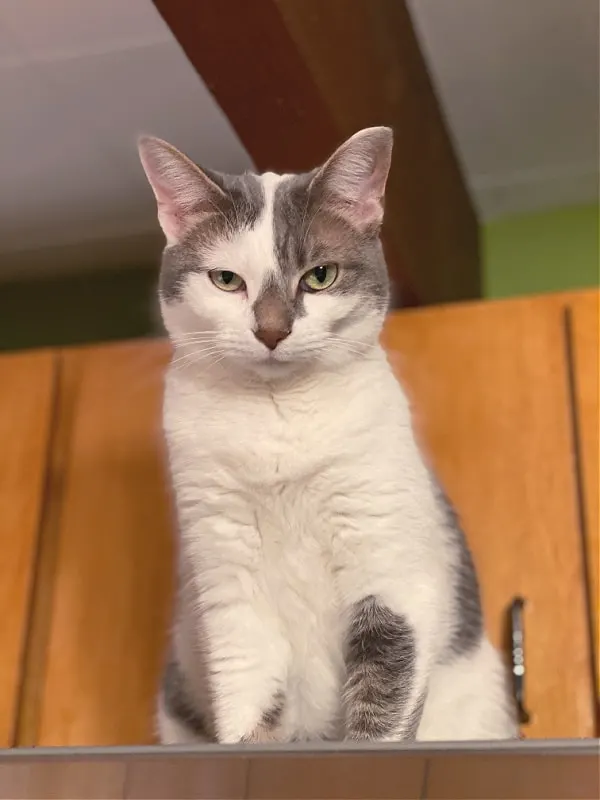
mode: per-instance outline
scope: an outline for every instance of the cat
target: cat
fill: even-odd
[[[373,127],[354,134],[320,167],[307,174],[225,175],[202,169],[166,142],[147,136],[139,140],[140,157],[157,202],[159,221],[166,239],[159,281],[160,309],[175,352],[165,380],[164,423],[179,526],[179,586],[172,647],[158,702],[158,734],[164,744],[317,741],[471,740],[512,738],[518,733],[505,667],[484,633],[477,579],[457,518],[416,445],[408,402],[378,342],[391,291],[379,235],[394,135],[388,127]]]

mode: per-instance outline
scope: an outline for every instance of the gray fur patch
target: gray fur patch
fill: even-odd
[[[230,176],[203,170],[210,179],[225,192],[225,196],[217,192],[207,200],[217,213],[208,216],[200,223],[179,243],[166,249],[163,254],[159,283],[159,291],[163,299],[167,302],[180,300],[183,285],[189,273],[203,271],[203,255],[210,246],[219,239],[226,238],[254,225],[264,207],[264,192],[260,181],[257,176],[249,173],[239,176]]]
[[[377,739],[389,735],[404,727],[403,722],[413,683],[416,655],[415,638],[412,628],[404,617],[379,604],[375,597],[369,596],[355,606],[350,628],[346,655],[347,675],[345,690],[347,737],[354,740]]]
[[[269,283],[263,289],[253,306],[253,310],[256,322],[256,336],[267,342],[269,335],[281,338],[285,338],[291,331],[295,315],[293,304],[287,296],[284,289],[275,283]]]
[[[356,297],[356,306],[348,312],[347,325],[355,314],[364,314],[365,308],[374,307],[382,311],[388,311],[390,291],[386,264],[377,229],[361,234],[330,211],[324,190],[313,172],[287,177],[276,186],[273,207],[273,217],[275,252],[284,285],[293,285],[302,274],[311,268],[328,263],[335,263],[340,271],[337,279],[326,293]],[[303,293],[297,292],[296,313],[301,309]],[[345,328],[345,320],[337,320],[335,324],[336,332]]]
[[[479,585],[474,564],[458,515],[450,501],[441,488],[437,486],[437,493],[447,521],[447,525],[452,535],[452,542],[458,553],[457,567],[454,577],[454,588],[458,610],[458,617],[450,641],[449,648],[451,657],[461,656],[470,652],[480,643],[483,632],[483,620],[480,591]]]
[[[405,722],[405,726],[403,734],[403,740],[414,741],[416,738],[421,720],[425,703],[428,694],[424,691],[419,697],[407,720]]]
[[[165,670],[162,683],[162,695],[165,708],[168,713],[197,736],[205,740],[215,742],[216,739],[210,725],[195,708],[187,690],[185,678],[180,666],[176,661],[170,661]]]
[[[263,713],[261,721],[263,726],[269,730],[276,728],[280,723],[285,704],[285,698],[283,692],[279,690],[274,697],[272,707]]]

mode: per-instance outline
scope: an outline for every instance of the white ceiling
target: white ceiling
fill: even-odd
[[[483,218],[598,200],[599,158],[599,0],[408,0],[416,26],[476,203]]]
[[[148,254],[147,240],[154,246],[156,229],[154,200],[136,155],[136,139],[140,132],[152,133],[177,143],[197,160],[224,170],[239,171],[251,166],[250,158],[205,86],[197,76],[150,0],[0,0],[0,254],[3,274],[43,267],[46,260],[83,260],[96,267],[95,249],[99,244],[103,263],[118,263],[121,258],[141,260]],[[86,252],[81,242],[93,242],[93,252]]]
[[[196,75],[150,0],[0,0],[0,274],[5,277],[40,270],[50,260],[52,267],[137,262],[153,255],[158,241],[153,200],[135,154],[135,138],[141,132],[149,132],[171,140],[197,160],[218,169],[237,171],[252,166],[249,156],[201,80]],[[596,199],[598,178],[598,0],[409,0],[422,41],[477,205],[483,217]]]

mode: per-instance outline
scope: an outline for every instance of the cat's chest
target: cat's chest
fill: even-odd
[[[364,435],[367,427],[364,420],[346,412],[325,393],[316,396],[276,402],[268,399],[231,398],[227,403],[214,403],[208,398],[178,398],[169,420],[170,409],[166,408],[167,433],[173,450],[181,454],[182,463],[202,465],[209,475],[218,473],[224,481],[242,488],[270,489],[292,484],[306,484],[327,469],[328,465],[345,457]],[[289,497],[282,497],[281,502],[290,501]]]

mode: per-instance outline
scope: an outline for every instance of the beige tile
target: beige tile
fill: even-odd
[[[122,800],[125,783],[125,765],[120,763],[71,761],[38,762],[34,763],[15,760],[15,762],[7,761],[0,763],[0,800],[74,800]]]
[[[253,759],[250,765],[247,800],[310,800],[318,798],[329,800],[343,799],[376,798],[380,800],[399,800],[420,798],[424,775],[425,760],[423,756],[357,753],[356,754],[315,756],[305,755]]]
[[[469,800],[530,800],[597,800],[600,796],[600,775],[598,755],[549,755],[487,756],[472,754],[473,755],[440,756],[429,762],[426,799],[431,800],[449,800],[454,797]]]
[[[127,774],[127,800],[188,800],[218,800],[222,799],[236,800],[245,798],[248,766],[247,759],[243,758],[188,756],[162,756],[155,759],[148,758],[130,762]]]

